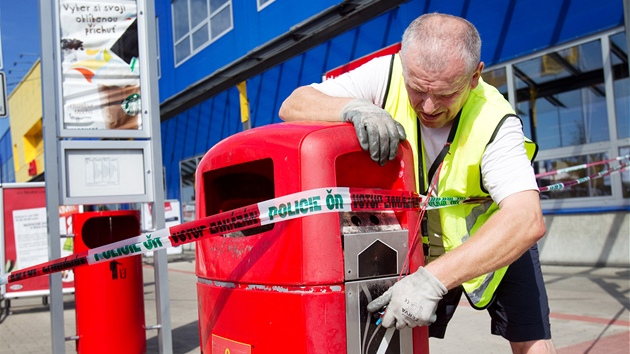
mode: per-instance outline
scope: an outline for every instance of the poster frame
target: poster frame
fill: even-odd
[[[153,201],[153,182],[150,145],[149,141],[117,141],[115,145],[111,145],[112,141],[63,140],[59,142],[61,179],[59,187],[60,189],[60,204],[65,205],[88,204],[92,205],[97,204],[106,204],[129,203],[149,202]],[[143,192],[134,194],[85,195],[81,196],[74,196],[70,195],[69,184],[77,180],[71,175],[76,172],[76,166],[71,166],[68,162],[68,157],[70,153],[83,151],[87,154],[96,153],[103,155],[113,155],[115,150],[141,155],[143,166],[138,166],[137,169],[141,169],[142,178]]]
[[[6,204],[4,189],[27,189],[45,188],[45,182],[30,182],[28,183],[6,183],[0,184],[0,270],[0,274],[5,274],[7,270],[6,268],[6,258],[7,238],[5,226],[6,221],[4,216]],[[19,283],[26,283],[27,287],[36,288],[29,290],[20,290],[20,289],[8,291],[7,284],[0,286],[0,300],[11,299],[25,297],[50,296],[49,278],[41,278],[25,279]],[[69,294],[74,293],[74,281],[68,283],[64,283],[62,290],[63,294]],[[44,203],[40,207],[46,207],[44,194]],[[15,233],[11,236],[15,239]]]

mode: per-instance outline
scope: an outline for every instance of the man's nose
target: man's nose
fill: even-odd
[[[428,114],[432,114],[436,109],[438,105],[434,98],[430,95],[428,94],[424,94],[422,98],[422,104],[423,112],[427,113]]]

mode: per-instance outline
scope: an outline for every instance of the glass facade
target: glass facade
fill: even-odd
[[[628,59],[625,32],[617,30],[580,40],[565,46],[549,49],[544,52],[490,68],[483,73],[484,80],[496,87],[512,104],[523,122],[524,133],[538,143],[540,149],[534,165],[540,187],[556,185],[554,189],[541,193],[544,209],[613,207],[627,204],[630,193],[630,173],[614,171],[623,161],[612,159],[630,154],[630,80],[628,76]],[[567,172],[550,174],[559,170]],[[610,159],[608,163],[598,163]],[[575,166],[586,165],[580,168]]]
[[[189,158],[180,162],[180,176],[181,190],[180,192],[182,205],[189,204],[194,204],[195,198],[195,172],[198,165],[200,161],[203,156],[199,156],[195,157]]]
[[[622,190],[622,194],[623,198],[630,198],[630,170],[626,170],[622,172],[621,171]],[[630,155],[630,146],[624,146],[626,147],[621,147],[619,150],[619,156],[625,156]]]
[[[617,34],[610,36],[610,45],[612,68],[614,83],[614,96],[618,139],[630,138],[630,80],[628,76],[628,52],[625,31]]]
[[[560,172],[549,176],[541,176],[538,180],[539,187],[543,188],[556,185],[558,189],[554,189],[545,192],[541,192],[541,199],[593,197],[600,196],[611,196],[612,192],[609,176],[598,178],[590,179],[582,183],[570,185],[575,181],[596,175],[601,171],[606,169],[606,164],[572,170],[572,167],[596,163],[609,159],[608,155],[603,153],[577,156],[539,161],[535,163],[539,174],[555,172]]]
[[[522,119],[528,121],[530,126],[529,134],[539,145],[540,149],[549,149],[567,146],[581,145],[587,143],[607,140],[609,136],[608,132],[604,82],[602,66],[601,47],[597,40],[586,44],[547,54],[513,65],[517,94],[517,110]]]

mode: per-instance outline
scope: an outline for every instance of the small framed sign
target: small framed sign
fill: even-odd
[[[149,142],[145,141],[78,141],[69,140],[60,142],[61,166],[61,205],[149,202],[153,200],[153,177],[150,168],[150,151]]]

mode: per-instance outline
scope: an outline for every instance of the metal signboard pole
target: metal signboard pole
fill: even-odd
[[[79,5],[69,0],[40,0],[43,111],[46,175],[46,200],[48,211],[48,227],[49,245],[60,245],[58,205],[86,204],[90,205],[153,202],[153,219],[158,230],[164,228],[164,197],[161,158],[160,119],[157,80],[156,45],[155,14],[153,0],[92,0],[89,5]],[[155,272],[157,325],[146,328],[158,328],[159,352],[168,354],[172,353],[172,341],[166,251],[162,250],[154,253]],[[51,302],[52,354],[65,353],[65,343],[61,273],[50,275]],[[114,19],[112,28],[105,28],[90,21],[100,15]],[[49,247],[49,259],[61,258],[59,247]],[[101,180],[96,181],[91,166],[98,165]]]
[[[139,13],[140,24],[138,28],[140,38],[146,38],[146,42],[141,41],[141,50],[145,44],[145,55],[141,65],[148,69],[146,74],[142,76],[143,86],[150,96],[150,104],[149,111],[144,113],[146,117],[145,122],[150,123],[152,156],[154,196],[155,201],[152,210],[152,214],[156,229],[163,229],[165,225],[163,174],[161,167],[162,163],[161,135],[160,130],[160,116],[157,77],[157,61],[153,59],[158,57],[157,49],[157,38],[155,18],[154,1],[150,0],[139,0],[140,8],[144,8],[144,13]],[[172,354],[172,338],[168,280],[167,251],[163,249],[154,253],[154,275],[156,291],[156,310],[158,326],[159,353]]]
[[[623,0],[624,16],[624,22],[626,37],[626,42],[627,48],[630,48],[630,0]],[[630,63],[628,63],[628,64],[630,68]]]
[[[49,255],[49,259],[58,259],[61,255],[60,248],[52,245],[60,245],[59,224],[59,198],[58,187],[59,179],[57,145],[57,107],[58,95],[55,65],[56,61],[54,45],[55,41],[55,34],[53,1],[45,0],[40,0],[40,15],[41,49],[42,56],[41,65],[42,89],[42,114],[44,130],[44,142],[46,190],[46,201],[48,216],[47,226],[48,232]],[[52,354],[65,354],[65,341],[62,286],[61,273],[49,274],[50,295]]]

